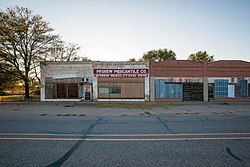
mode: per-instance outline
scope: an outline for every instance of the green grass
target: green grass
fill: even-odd
[[[30,96],[30,99],[26,99],[25,100],[24,95],[11,95],[7,96],[0,96],[0,102],[30,102],[28,101],[33,102],[39,102],[40,100],[40,96],[38,95],[34,95]]]

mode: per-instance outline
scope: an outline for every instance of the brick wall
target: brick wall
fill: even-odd
[[[250,77],[250,62],[241,61],[231,60],[221,60],[223,61],[218,61],[207,63],[207,71],[206,75],[209,77],[240,77]]]
[[[188,60],[166,60],[168,61],[157,62],[151,61],[150,64],[150,73],[151,77],[188,77],[193,78],[197,77],[218,78],[243,78],[250,77],[250,62],[241,61],[237,60],[224,60],[212,62],[200,62],[202,63],[195,62]],[[250,101],[250,98],[216,98],[218,99],[214,99],[214,101],[222,102],[245,101]],[[158,101],[182,101],[182,99],[158,99],[156,98],[153,100]],[[207,87],[203,88],[207,90]],[[204,97],[208,97],[205,94]]]
[[[212,62],[205,62],[201,63],[195,62],[188,60],[166,60],[168,61],[157,62],[151,61],[150,64],[150,72],[151,76],[158,77],[250,77],[250,62],[241,61],[235,60],[224,60]]]
[[[151,76],[160,77],[202,77],[203,75],[203,64],[187,60],[169,60],[167,61],[157,62],[151,61],[150,64],[150,72]]]
[[[214,98],[214,101],[217,102],[250,102],[250,98]]]

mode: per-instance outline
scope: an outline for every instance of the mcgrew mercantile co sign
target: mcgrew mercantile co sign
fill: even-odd
[[[102,77],[107,78],[112,77],[110,78],[114,77],[113,78],[117,77],[121,78],[132,77],[148,77],[149,70],[147,69],[94,69],[94,77]]]

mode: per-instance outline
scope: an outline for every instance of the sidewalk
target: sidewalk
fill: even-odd
[[[148,116],[171,115],[198,115],[250,115],[250,103],[212,103],[194,102],[172,103],[137,102],[127,102],[123,103],[115,102],[78,102],[37,102],[33,103],[29,102],[11,102],[7,103],[0,103],[0,114],[7,114],[12,116],[19,115],[49,115],[53,116],[64,115],[72,116],[70,115],[99,116]]]

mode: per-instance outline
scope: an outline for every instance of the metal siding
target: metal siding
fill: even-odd
[[[182,98],[182,88],[183,90],[182,84],[166,84],[166,90],[165,94],[166,93],[165,97],[168,98]]]
[[[155,97],[158,98],[182,98],[182,94],[183,86],[182,84],[171,84],[165,83],[165,80],[160,79],[156,79],[158,80],[155,80]]]
[[[159,92],[160,88],[160,80],[155,80],[155,98],[160,98],[160,92],[159,94],[160,90]]]
[[[164,80],[160,80],[160,98],[165,98],[166,91],[165,82]]]

